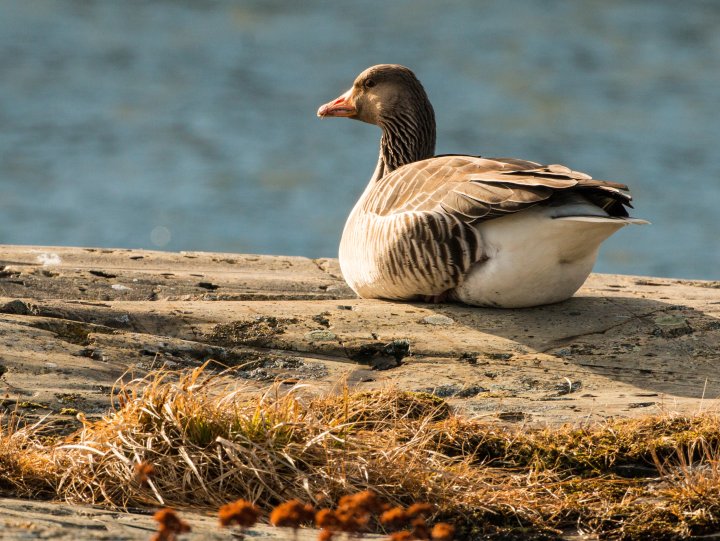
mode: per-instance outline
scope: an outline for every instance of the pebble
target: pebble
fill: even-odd
[[[36,258],[37,262],[44,266],[51,266],[60,265],[62,262],[61,258],[55,253],[40,253]]]
[[[439,314],[431,315],[422,319],[423,323],[433,325],[451,325],[455,323],[453,319],[449,317]]]
[[[449,384],[447,385],[441,385],[431,388],[422,389],[418,392],[424,392],[429,393],[441,398],[447,398],[451,397],[462,398],[470,398],[487,391],[488,393],[489,389],[476,385],[471,385],[463,387],[455,384]]]
[[[671,315],[662,315],[654,319],[655,324],[662,326],[687,325],[687,320],[681,316]]]
[[[1,306],[0,307],[0,313],[12,314],[25,315],[35,315],[37,311],[37,308],[22,301],[18,299],[15,299]]]
[[[127,286],[120,284],[112,284],[111,287],[112,289],[120,291],[131,290],[131,288]]]
[[[336,339],[336,335],[330,331],[324,330],[315,330],[311,331],[304,336],[311,341],[332,341]]]

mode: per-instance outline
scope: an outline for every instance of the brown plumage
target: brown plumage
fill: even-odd
[[[557,302],[572,295],[590,273],[600,242],[625,224],[643,222],[627,218],[631,198],[625,185],[591,179],[589,175],[558,165],[544,166],[535,162],[506,158],[492,159],[459,155],[434,156],[435,126],[433,110],[422,86],[409,69],[396,65],[380,65],[369,68],[359,75],[349,91],[319,109],[318,116],[345,116],[378,125],[382,130],[379,161],[371,181],[348,219],[340,246],[340,263],[347,282],[362,297],[410,300],[459,300],[471,304],[513,307]]]

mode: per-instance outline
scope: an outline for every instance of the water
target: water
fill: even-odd
[[[391,2],[176,0],[0,0],[0,243],[149,248],[324,256],[335,256],[344,220],[374,169],[379,135],[377,128],[344,119],[316,120],[317,107],[345,90],[359,71],[377,62],[403,63],[416,71],[433,101],[438,121],[438,151],[524,158],[547,163],[562,163],[600,178],[629,183],[636,200],[634,215],[653,221],[651,226],[626,228],[605,244],[596,271],[718,280],[720,263],[720,114],[720,2],[594,1],[497,2],[409,0]]]

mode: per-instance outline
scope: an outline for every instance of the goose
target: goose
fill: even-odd
[[[404,301],[457,302],[484,307],[519,308],[550,304],[568,299],[581,287],[592,270],[601,242],[626,225],[648,223],[628,216],[631,196],[625,184],[598,180],[562,165],[546,165],[526,160],[465,155],[434,155],[436,139],[434,110],[421,83],[410,69],[393,63],[369,67],[358,76],[348,91],[317,109],[318,117],[348,117],[381,127],[379,160],[371,179],[346,221],[339,249],[339,264],[349,286],[361,297]]]

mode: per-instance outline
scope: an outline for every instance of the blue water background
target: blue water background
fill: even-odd
[[[68,0],[0,0],[0,243],[147,248],[335,256],[344,220],[374,168],[379,134],[377,128],[345,119],[317,120],[317,107],[347,89],[358,72],[373,63],[403,63],[417,72],[433,102],[438,120],[438,152],[508,156],[566,165],[599,178],[629,183],[636,201],[635,215],[653,221],[653,225],[623,229],[604,245],[596,271],[711,279],[720,278],[720,1],[663,2],[646,0],[559,1],[392,1]]]

